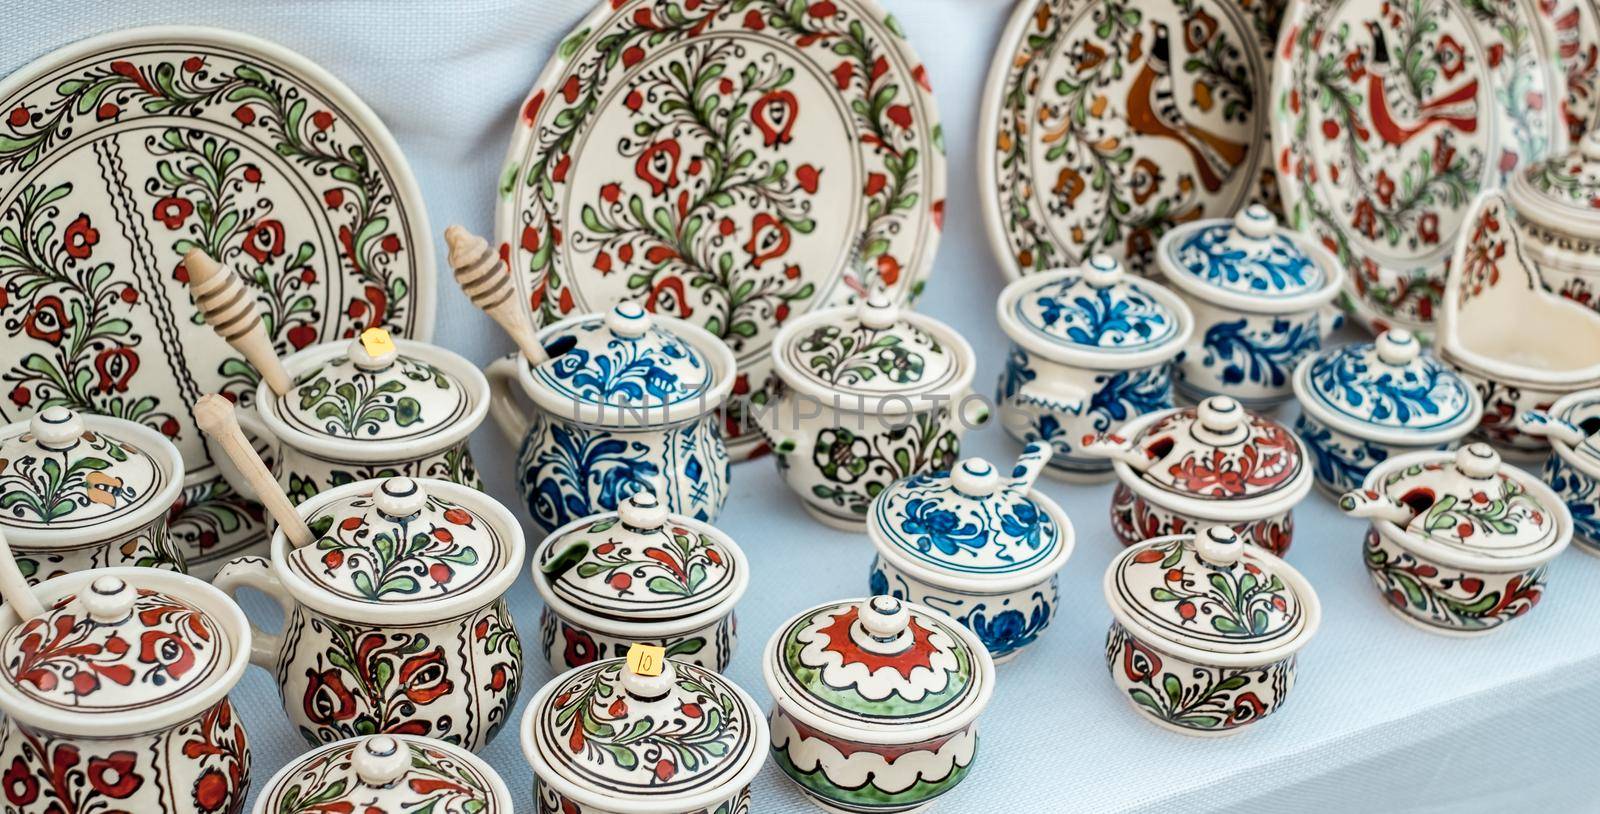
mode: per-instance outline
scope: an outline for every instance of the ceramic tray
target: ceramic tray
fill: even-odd
[[[198,28],[144,28],[88,39],[50,54],[0,82],[0,324],[8,337],[0,346],[0,422],[19,420],[52,403],[138,421],[169,436],[181,449],[189,475],[172,528],[196,573],[206,574],[262,532],[259,511],[225,486],[189,413],[198,396],[217,390],[248,403],[257,377],[202,321],[191,300],[180,258],[198,245],[246,276],[280,354],[379,325],[412,338],[432,334],[434,259],[424,208],[409,169],[383,124],[348,88],[302,57],[273,44],[227,31]]]

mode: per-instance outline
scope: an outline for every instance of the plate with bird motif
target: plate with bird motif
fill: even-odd
[[[919,292],[931,267],[942,223],[946,180],[941,131],[924,67],[905,41],[897,22],[871,0],[612,0],[601,5],[560,47],[522,107],[502,178],[496,223],[502,251],[535,318],[545,324],[568,314],[601,311],[623,300],[701,325],[730,345],[740,366],[724,427],[735,460],[763,450],[750,415],[778,383],[770,363],[770,342],[785,322],[814,309],[844,304],[875,288],[904,304]]]
[[[1467,210],[1479,189],[1498,186],[1522,164],[1563,149],[1569,131],[1559,103],[1568,93],[1550,20],[1539,0],[1295,0],[1285,21],[1274,83],[1273,139],[1284,207],[1291,224],[1319,238],[1347,267],[1345,301],[1354,314],[1375,331],[1393,325],[1426,332],[1435,318],[1448,262]]]
[[[0,83],[0,322],[8,337],[0,346],[0,423],[15,421],[53,404],[130,419],[166,434],[181,450],[188,473],[171,526],[195,573],[206,574],[263,536],[260,509],[227,489],[191,416],[192,405],[206,392],[221,392],[247,403],[255,392],[256,373],[204,324],[190,296],[180,258],[192,247],[200,247],[240,273],[253,294],[279,354],[379,326],[412,338],[431,335],[435,263],[424,207],[410,170],[384,125],[348,88],[298,54],[254,38],[216,29],[160,27],[117,32],[69,45],[12,74]]]
[[[1228,216],[1252,201],[1276,205],[1265,112],[1268,100],[1269,62],[1283,0],[1025,0],[1017,6],[992,62],[982,106],[978,166],[986,226],[999,266],[1010,277],[1076,264],[1093,253],[1108,252],[1139,273],[1154,274],[1154,246],[1168,227],[1188,220]]]

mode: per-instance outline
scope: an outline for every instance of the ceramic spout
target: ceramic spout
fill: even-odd
[[[1097,433],[1084,435],[1080,449],[1084,455],[1121,461],[1137,471],[1142,472],[1148,470],[1155,460],[1127,439],[1114,433]]]

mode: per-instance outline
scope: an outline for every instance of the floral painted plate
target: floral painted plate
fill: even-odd
[[[1566,91],[1561,112],[1569,143],[1577,144],[1586,133],[1600,123],[1600,0],[1547,0],[1540,8],[1547,10],[1546,21],[1549,25],[1556,56],[1562,72]]]
[[[180,258],[192,247],[200,247],[245,275],[280,354],[379,325],[401,335],[426,338],[432,331],[435,262],[425,211],[410,170],[381,122],[349,89],[306,59],[276,45],[227,31],[199,28],[145,28],[93,38],[56,51],[0,81],[0,324],[8,337],[0,346],[0,422],[14,421],[56,404],[140,422],[165,434],[181,448],[189,475],[171,527],[195,572],[205,575],[263,534],[260,510],[227,488],[189,414],[199,396],[218,390],[247,403],[255,392],[256,373],[207,328],[191,300]]]
[[[924,67],[909,49],[895,20],[871,0],[612,0],[598,8],[560,47],[521,109],[502,181],[497,221],[503,252],[534,315],[546,323],[573,313],[598,312],[624,300],[699,324],[731,345],[740,368],[726,425],[731,455],[740,460],[761,450],[748,407],[766,403],[776,382],[768,356],[773,337],[786,321],[811,310],[848,303],[870,289],[882,288],[902,304],[919,292],[933,261],[943,215],[945,178],[942,136]]]
[[[978,167],[986,224],[999,266],[1009,278],[1076,264],[1101,251],[1115,256],[1136,272],[1152,274],[1155,244],[1174,223],[1227,216],[1251,201],[1277,205],[1267,143],[1268,66],[1283,0],[1175,0],[1151,3],[1134,0],[1025,0],[1017,5],[991,65],[981,115]]]
[[[1274,78],[1273,135],[1283,202],[1291,224],[1321,239],[1347,268],[1346,301],[1354,314],[1377,332],[1392,325],[1426,332],[1435,318],[1450,255],[1466,212],[1479,189],[1499,186],[1517,166],[1563,149],[1568,129],[1554,100],[1564,94],[1548,18],[1535,0],[1460,3],[1443,0],[1296,0],[1286,21]]]

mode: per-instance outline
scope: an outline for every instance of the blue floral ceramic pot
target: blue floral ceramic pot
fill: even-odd
[[[1273,406],[1292,398],[1291,376],[1301,360],[1321,349],[1323,338],[1343,321],[1330,304],[1339,292],[1346,273],[1327,250],[1307,237],[1282,228],[1267,208],[1252,204],[1230,219],[1201,220],[1173,228],[1159,242],[1156,259],[1166,279],[1183,294],[1194,314],[1195,327],[1184,358],[1177,368],[1177,386],[1182,394],[1197,401],[1211,395],[1228,395],[1251,407]]]
[[[1295,429],[1311,454],[1317,484],[1335,495],[1359,487],[1372,467],[1388,458],[1412,452],[1455,448],[1480,420],[1483,405],[1475,388],[1444,363],[1423,351],[1417,338],[1406,329],[1392,329],[1381,334],[1374,343],[1352,344],[1330,349],[1303,360],[1295,371],[1294,389],[1302,410]]]
[[[1051,453],[1047,444],[1030,444],[1007,478],[984,459],[970,458],[958,462],[950,472],[924,473],[895,483],[874,501],[867,529],[877,551],[869,580],[873,595],[887,595],[933,607],[971,630],[1000,664],[1035,641],[1049,625],[1057,607],[1057,575],[1070,555],[1075,541],[1072,522],[1055,502],[1031,487]]]
[[[521,444],[517,466],[520,487],[533,520],[547,532],[585,516],[616,509],[624,498],[659,478],[664,505],[671,512],[710,522],[719,514],[728,494],[729,462],[720,424],[722,406],[731,391],[736,364],[731,350],[708,331],[680,320],[650,314],[635,303],[622,303],[607,312],[568,319],[542,330],[539,337],[551,358],[535,366],[518,355],[501,359],[487,369],[493,395],[491,413],[510,441]],[[513,382],[533,407],[528,411],[513,395]]]
[[[1574,393],[1560,399],[1546,411],[1525,412],[1519,419],[1519,428],[1527,435],[1544,437],[1550,441],[1553,452],[1544,465],[1543,479],[1564,501],[1573,516],[1574,541],[1580,551],[1600,557],[1600,388]]]
[[[1044,440],[1055,451],[1045,472],[1074,482],[1110,479],[1112,471],[1107,459],[1079,454],[1078,442],[1084,435],[1106,431],[1135,416],[1173,407],[1172,367],[1190,337],[1194,319],[1181,298],[1158,284],[1126,275],[1120,262],[1098,254],[1081,267],[1025,277],[1008,285],[997,303],[999,324],[1011,340],[1006,365],[998,383],[996,400],[1002,424],[1009,435],[1025,443]]]

